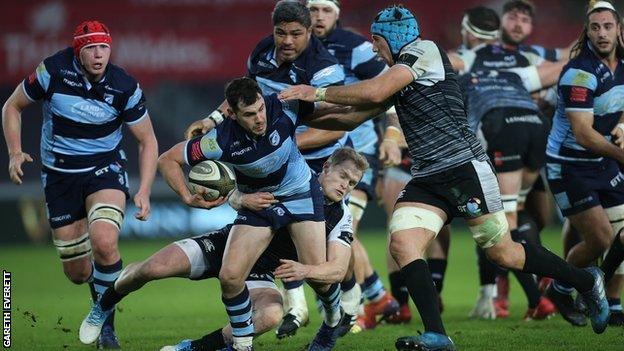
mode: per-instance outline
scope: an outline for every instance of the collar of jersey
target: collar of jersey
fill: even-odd
[[[85,88],[86,86],[87,90],[91,89],[93,83],[89,81],[83,73],[78,62],[76,58],[74,57],[73,61],[73,65],[75,70],[82,78],[85,83]],[[106,79],[107,74],[109,70],[109,66],[107,64],[107,66],[101,80],[96,83],[99,84],[105,81]]]

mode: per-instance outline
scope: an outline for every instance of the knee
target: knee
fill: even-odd
[[[74,264],[64,264],[63,268],[66,276],[72,283],[79,285],[89,281],[92,275],[92,268],[90,260],[83,260],[86,262],[74,262]]]
[[[222,267],[219,273],[219,279],[222,289],[234,289],[244,285],[243,273],[238,270],[234,269],[231,267]]]
[[[264,315],[266,325],[268,330],[276,328],[280,323],[283,317],[283,309],[281,305],[278,305],[269,307],[268,306],[265,316]]]
[[[94,258],[98,262],[110,263],[114,263],[119,254],[118,251],[117,237],[117,233],[113,233],[112,235],[97,235],[93,236],[91,241]],[[103,234],[102,232],[97,234]]]

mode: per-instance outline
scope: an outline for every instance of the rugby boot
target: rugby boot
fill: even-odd
[[[594,286],[588,291],[581,293],[583,299],[587,306],[588,316],[591,322],[593,331],[598,334],[602,334],[608,325],[609,317],[609,307],[604,288],[604,273],[597,267],[583,268],[594,277]]]
[[[114,309],[106,310],[102,310],[99,301],[93,303],[88,315],[85,317],[80,326],[79,333],[79,338],[82,343],[86,344],[90,344],[96,341],[100,335],[102,328],[106,321],[109,316],[113,313]],[[114,336],[114,330],[113,333]]]
[[[327,351],[332,350],[339,336],[338,334],[339,324],[334,327],[330,327],[323,321],[321,326],[312,342],[308,347],[308,351]]]
[[[193,341],[189,339],[185,339],[175,345],[171,345],[165,346],[160,349],[160,351],[195,351],[193,347],[191,345],[191,341]]]
[[[398,313],[395,314],[390,316],[386,319],[387,323],[392,324],[399,324],[408,323],[411,321],[412,317],[411,311],[408,303],[405,303],[400,306]]]
[[[384,296],[377,301],[367,303],[364,307],[364,318],[358,318],[362,323],[357,322],[360,326],[365,325],[364,329],[372,329],[379,323],[385,320],[389,317],[398,313],[399,311],[399,302],[393,297],[389,293],[385,293]]]
[[[97,342],[97,348],[101,350],[114,349],[121,349],[119,342],[114,329],[111,325],[107,325],[105,324],[102,328],[100,335]]]
[[[396,350],[401,351],[417,350],[422,351],[452,351],[456,350],[455,346],[452,340],[446,335],[433,332],[426,332],[417,336],[410,336],[398,338],[395,343]]]
[[[282,339],[287,337],[294,336],[300,327],[308,325],[309,321],[306,313],[304,317],[302,311],[291,308],[286,315],[282,318],[282,321],[277,330],[276,335],[278,339]]]
[[[507,275],[497,275],[496,280],[496,286],[497,292],[496,290],[495,304],[506,310],[507,310],[507,315],[510,306],[509,301],[509,288],[510,290],[509,280]]]
[[[558,292],[554,287],[554,284],[549,284],[551,285],[547,288],[545,296],[554,304],[558,311],[564,319],[574,326],[587,326],[587,320],[584,314],[579,311],[575,306],[574,302],[571,295]]]
[[[526,313],[524,319],[525,321],[536,320],[543,320],[549,318],[556,313],[556,308],[552,302],[546,297],[541,297],[538,304],[535,308],[529,308]]]
[[[356,321],[356,316],[345,313],[344,313],[339,322],[337,328],[337,332],[339,337],[341,337],[347,334],[352,328],[355,325]]]

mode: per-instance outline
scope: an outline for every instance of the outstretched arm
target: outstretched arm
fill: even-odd
[[[408,67],[401,65],[395,65],[385,72],[371,79],[362,81],[354,84],[343,86],[334,86],[326,88],[316,88],[304,85],[293,86],[281,92],[278,97],[284,100],[293,100],[297,99],[311,102],[318,101],[324,101],[338,104],[356,106],[361,106],[382,104],[394,94],[412,82],[414,78]]]
[[[301,121],[305,124],[311,127],[320,129],[331,130],[349,131],[354,129],[361,124],[368,120],[378,116],[388,108],[390,103],[384,104],[364,106],[354,106],[350,107],[325,103],[316,103],[314,112],[310,115],[302,117]]]

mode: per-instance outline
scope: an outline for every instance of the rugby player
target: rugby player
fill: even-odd
[[[281,297],[273,281],[273,272],[277,269],[278,276],[289,279],[295,278],[312,280],[331,283],[340,282],[344,276],[349,262],[352,234],[351,217],[344,201],[361,177],[367,166],[365,158],[349,148],[342,148],[336,150],[325,164],[319,178],[325,199],[324,210],[326,220],[325,225],[328,258],[327,263],[317,266],[306,266],[296,262],[296,250],[285,228],[280,229],[252,269],[246,280],[253,308],[254,335],[257,336],[277,326],[282,316],[282,304]],[[230,224],[219,230],[198,236],[177,241],[160,250],[146,260],[128,265],[114,284],[103,295],[97,307],[100,311],[105,311],[132,292],[136,291],[150,281],[172,277],[180,277],[195,280],[217,278],[224,252],[227,239],[232,225]],[[219,350],[227,347],[232,341],[232,330],[229,324],[195,341],[185,340],[176,345],[163,348],[163,350]],[[252,210],[266,209],[278,201],[269,192],[245,194],[235,191],[227,200],[236,211],[245,208]],[[171,165],[163,161],[160,172],[166,176],[172,171],[168,169]],[[290,259],[281,265],[279,259]],[[213,206],[220,203],[214,201]]]
[[[35,100],[43,100],[43,120],[41,144],[42,179],[49,222],[53,232],[53,242],[59,254],[65,274],[71,282],[78,284],[89,283],[93,301],[112,284],[123,268],[117,242],[124,216],[126,200],[130,197],[125,154],[120,147],[123,124],[127,126],[138,142],[140,179],[138,191],[132,199],[139,210],[134,217],[146,221],[150,213],[150,192],[155,174],[158,152],[156,139],[145,103],[145,97],[138,83],[121,68],[109,62],[111,53],[112,37],[107,27],[99,21],[84,21],[75,28],[72,45],[43,60],[32,74],[19,85],[5,103],[2,112],[3,131],[9,154],[9,176],[15,184],[22,184],[24,163],[33,161],[32,157],[21,149],[21,112]],[[98,348],[120,348],[114,329],[114,311],[104,323],[103,332],[98,341]]]
[[[621,18],[611,3],[606,1],[591,2],[586,15],[584,30],[572,51],[574,57],[564,69],[559,82],[558,89],[560,102],[555,115],[547,146],[547,178],[557,204],[562,213],[581,236],[582,241],[571,248],[565,259],[577,267],[584,267],[599,259],[612,242],[614,236],[622,228],[624,221],[624,186],[620,180],[622,176],[620,168],[624,160],[624,153],[621,148],[624,135],[622,112],[624,108],[622,100],[617,97],[624,82],[624,76],[619,74],[624,56],[624,48],[619,41],[621,34]],[[574,289],[568,284],[556,280],[548,290],[548,294],[566,320],[575,325],[583,325],[586,318],[574,307],[571,295]],[[616,273],[624,272],[621,266]],[[619,298],[618,293],[609,297]]]
[[[340,4],[339,0],[307,0],[307,6],[311,13],[313,35],[319,39],[330,53],[338,60],[345,73],[345,85],[375,77],[388,67],[372,50],[372,44],[360,35],[339,26]],[[354,231],[357,235],[359,225],[368,203],[375,198],[375,188],[379,164],[378,157],[383,155],[385,164],[392,158],[397,161],[400,152],[397,139],[401,137],[401,131],[397,127],[399,122],[394,115],[388,121],[396,120],[396,125],[390,124],[384,133],[385,137],[379,146],[382,150],[378,151],[378,139],[373,121],[367,121],[348,134],[355,150],[366,156],[370,167],[365,173],[363,178],[349,198],[348,204],[353,218]],[[352,247],[353,251],[355,278],[360,285],[363,295],[369,302],[364,308],[364,315],[358,316],[357,323],[361,329],[374,328],[379,319],[384,319],[395,314],[399,308],[399,304],[385,289],[378,275],[372,266],[365,248],[355,234]],[[288,319],[293,318],[287,314],[284,322],[280,328],[286,330]],[[288,328],[294,328],[296,324]]]
[[[427,350],[454,349],[453,343],[446,333],[440,315],[435,288],[426,262],[423,258],[426,247],[445,223],[454,217],[464,217],[478,245],[484,249],[491,260],[503,267],[567,281],[580,291],[587,305],[595,332],[602,333],[606,327],[608,316],[608,306],[604,292],[602,272],[594,267],[583,269],[575,268],[544,248],[527,243],[518,243],[511,240],[495,175],[485,152],[468,126],[461,92],[455,74],[446,54],[432,41],[421,39],[416,19],[410,11],[400,6],[392,6],[380,11],[371,27],[374,48],[391,68],[373,79],[342,87],[316,88],[302,85],[288,88],[278,96],[287,100],[321,101],[349,105],[389,105],[394,102],[414,164],[412,171],[413,178],[399,196],[391,222],[390,250],[406,279],[409,292],[419,312],[425,328],[423,335],[400,337],[395,344],[398,350]],[[364,120],[350,117],[343,117],[343,123],[357,125]]]

